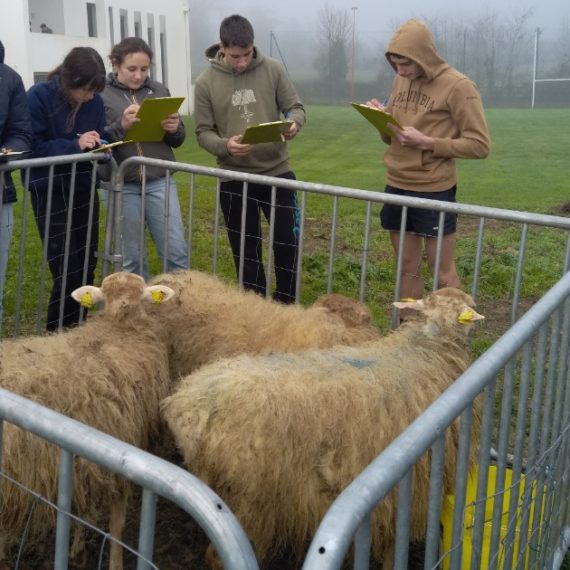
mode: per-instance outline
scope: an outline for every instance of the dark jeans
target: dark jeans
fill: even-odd
[[[276,288],[273,298],[278,301],[286,303],[295,303],[296,289],[299,224],[299,215],[296,192],[286,189],[277,188],[274,230],[274,263],[276,279]],[[271,186],[255,184],[248,184],[243,271],[243,280],[244,288],[252,290],[265,297],[266,291],[266,278],[263,265],[260,211],[269,222],[271,211]],[[239,181],[226,181],[221,184],[220,202],[237,271],[239,275],[243,183]],[[277,177],[295,180],[294,172],[288,172]]]
[[[60,302],[63,297],[63,314],[61,326],[65,328],[76,325],[80,318],[80,306],[71,296],[71,292],[82,285],[93,283],[96,264],[95,253],[98,245],[99,203],[97,192],[94,193],[93,216],[89,219],[90,188],[76,186],[73,198],[73,209],[70,224],[68,229],[68,212],[70,204],[70,191],[67,177],[55,177],[54,181],[48,232],[47,259],[52,276],[53,282],[47,313],[47,331],[54,331],[58,329],[60,312]],[[45,237],[48,198],[47,187],[30,185],[31,201],[42,243]],[[65,269],[65,248],[67,235],[69,235],[69,254],[67,258],[67,265]],[[84,280],[84,268],[87,260],[87,272]],[[63,289],[65,277],[65,292]]]

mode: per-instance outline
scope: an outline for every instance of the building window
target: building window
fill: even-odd
[[[113,8],[111,7],[108,8],[109,22],[109,26],[110,42],[112,46],[115,44],[114,35],[114,27]]]
[[[167,62],[166,45],[166,37],[165,33],[161,32],[160,35],[161,60],[162,74],[162,83],[167,86],[168,84]]]
[[[87,9],[87,13],[88,33],[89,37],[97,37],[97,26],[96,7],[96,3],[87,2],[86,5]]]
[[[147,42],[154,54],[156,55],[155,43],[154,24],[154,15],[147,12]],[[154,57],[151,62],[150,77],[154,79],[156,78],[156,60]]]
[[[141,13],[139,12],[135,12],[134,15],[134,31],[135,37],[142,38],[142,30],[141,17]]]
[[[162,83],[168,87],[168,58],[167,49],[166,26],[166,17],[161,15],[159,18],[160,24],[160,32],[159,36],[160,48],[160,54],[162,73]]]
[[[121,40],[122,40],[129,36],[128,29],[128,15],[126,10],[121,10],[120,13],[120,28]]]
[[[33,78],[34,84],[35,84],[47,81],[48,76],[49,72],[34,72],[33,74]]]

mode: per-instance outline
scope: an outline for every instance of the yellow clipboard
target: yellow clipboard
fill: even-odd
[[[112,151],[112,149],[118,146],[129,143],[133,142],[135,141],[130,140],[126,140],[124,141],[115,141],[117,142],[103,144],[99,146],[92,150],[92,152],[107,152]]]
[[[292,125],[294,121],[286,120],[262,123],[255,125],[251,125],[247,127],[242,137],[241,144],[253,144],[275,142],[284,142],[283,132],[287,131]]]
[[[356,103],[352,103],[352,106],[361,114],[381,133],[390,137],[395,135],[387,125],[392,124],[400,128],[404,127],[390,114],[375,107],[372,107],[364,104]]]
[[[165,133],[160,124],[165,119],[170,115],[177,112],[186,97],[161,97],[159,98],[148,98],[143,101],[136,115],[140,120],[131,127],[125,135],[125,141],[142,142],[153,142],[162,141]]]

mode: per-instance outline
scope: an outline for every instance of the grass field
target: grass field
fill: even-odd
[[[493,148],[488,159],[458,161],[459,174],[458,199],[464,203],[543,213],[561,213],[569,198],[570,163],[568,156],[570,133],[570,110],[489,109],[487,113]],[[291,164],[299,180],[382,192],[384,186],[383,145],[372,126],[350,107],[312,106],[307,109],[308,121],[302,132],[290,145]],[[302,295],[303,302],[309,302],[326,290],[330,233],[332,218],[332,201],[329,197],[311,195],[307,199]],[[342,198],[339,202],[339,221],[334,268],[334,291],[358,296],[365,203]],[[507,299],[512,289],[516,270],[520,228],[504,224],[487,228],[480,294],[482,298]],[[560,277],[566,234],[558,230],[531,229],[525,268],[523,302],[529,305]],[[390,302],[395,279],[393,258],[387,234],[380,230],[378,219],[379,205],[373,207],[373,220],[367,279],[368,299],[380,324],[387,327]],[[198,178],[192,261],[194,267],[211,271],[214,188],[213,179]],[[472,279],[476,228],[471,219],[459,219],[458,265],[466,288]],[[41,247],[32,217],[28,215],[28,227],[25,243],[25,288],[34,289],[39,281]],[[215,167],[215,159],[197,146],[191,119],[186,118],[187,141],[176,153],[177,161]],[[12,295],[17,289],[15,278],[18,266],[16,251],[20,230],[17,222],[5,298],[7,318],[13,311]],[[223,227],[220,231],[220,253],[219,272],[229,278],[235,276]],[[178,173],[180,200],[185,211],[188,203],[188,177]],[[27,289],[24,296],[24,312],[30,319],[38,303],[26,303]],[[151,252],[151,267],[154,273],[160,271],[158,259]],[[21,215],[17,208],[15,216],[18,221]]]

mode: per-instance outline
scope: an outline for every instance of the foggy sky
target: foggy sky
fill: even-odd
[[[289,59],[297,72],[300,68],[299,61],[313,61],[320,13],[326,5],[336,9],[343,9],[349,14],[350,22],[354,21],[358,57],[376,57],[382,54],[391,34],[399,24],[412,17],[434,22],[455,23],[468,28],[474,20],[490,18],[498,24],[509,26],[530,11],[525,26],[532,35],[537,27],[541,28],[543,40],[557,41],[565,27],[565,37],[570,27],[570,0],[459,0],[330,0],[232,0],[191,0],[191,43],[192,71],[194,76],[207,66],[204,54],[205,48],[218,41],[219,22],[226,16],[237,13],[247,17],[254,25],[256,45],[265,52],[276,47],[283,50],[284,61]],[[269,54],[278,57],[276,53]]]
[[[193,23],[204,30],[204,25],[211,30],[212,41],[217,41],[217,25],[222,18],[233,13],[238,13],[248,18],[256,29],[260,27],[264,30],[268,25],[272,30],[289,32],[296,31],[309,31],[315,28],[319,10],[327,4],[333,7],[346,9],[355,17],[356,29],[358,33],[366,35],[373,33],[389,33],[398,24],[411,17],[422,18],[440,18],[445,17],[467,20],[487,12],[494,13],[499,17],[507,19],[531,10],[532,14],[529,21],[533,26],[543,28],[545,33],[553,33],[561,24],[570,22],[570,0],[479,0],[477,2],[462,0],[356,0],[287,0],[282,2],[266,0],[241,0],[230,2],[226,0],[191,0],[191,8],[194,15],[199,17],[199,21]],[[352,7],[357,7],[356,11],[352,13]],[[202,20],[205,14],[208,21]]]

